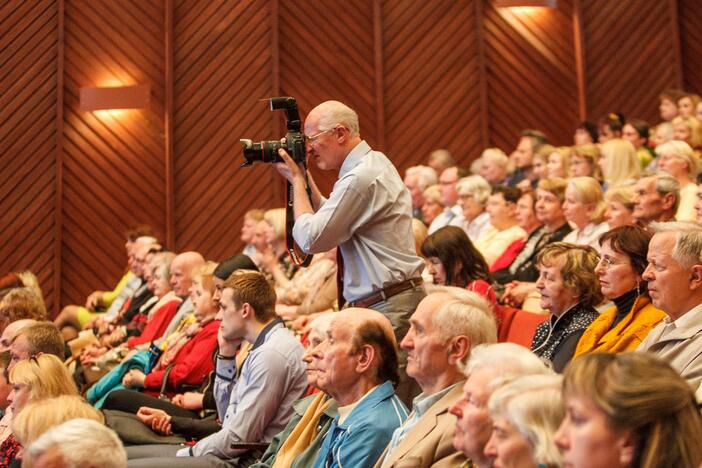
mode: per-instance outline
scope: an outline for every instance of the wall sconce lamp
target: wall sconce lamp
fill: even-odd
[[[494,0],[494,6],[497,8],[520,7],[534,7],[557,8],[557,0]]]
[[[139,85],[112,87],[80,87],[80,110],[85,111],[144,108],[148,106],[150,99],[150,84],[140,84]]]

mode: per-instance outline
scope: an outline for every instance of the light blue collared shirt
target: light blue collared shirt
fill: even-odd
[[[338,245],[341,250],[344,262],[344,296],[349,301],[355,301],[371,294],[389,285],[420,276],[425,264],[415,252],[411,223],[411,199],[407,189],[395,168],[384,154],[372,150],[366,142],[362,140],[346,157],[340,169],[339,176],[328,199],[322,199],[320,209],[315,214],[304,214],[296,220],[293,230],[293,237],[302,250],[308,253],[322,253]]]

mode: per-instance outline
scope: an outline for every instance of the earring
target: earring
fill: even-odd
[[[637,280],[636,288],[637,296],[637,297],[641,295],[640,286],[640,281]]]

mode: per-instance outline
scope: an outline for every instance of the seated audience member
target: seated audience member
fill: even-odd
[[[483,177],[491,186],[505,185],[507,183],[507,179],[509,164],[509,158],[500,148],[487,148],[481,153],[480,160],[480,166],[479,175]]]
[[[466,169],[452,166],[440,173],[439,180],[439,188],[441,196],[441,203],[444,208],[442,213],[437,216],[429,225],[429,233],[431,234],[442,227],[450,225],[459,225],[463,222],[462,209],[457,203],[458,199],[457,182],[468,174]]]
[[[8,397],[13,421],[18,417],[25,405],[46,398],[55,397],[61,395],[79,395],[72,378],[58,357],[48,354],[43,354],[16,362],[9,370],[9,380],[12,386],[12,391]],[[11,462],[19,457],[22,447],[14,435],[10,434],[0,443],[0,466],[9,466]]]
[[[81,418],[95,421],[104,424],[104,417],[102,413],[87,403],[82,397],[72,394],[63,394],[58,396],[38,400],[27,404],[17,416],[12,425],[14,436],[23,447],[28,447],[46,431],[69,420]]]
[[[115,433],[96,421],[81,418],[68,421],[60,425],[50,429],[30,445],[25,451],[23,466],[30,468],[55,468],[64,467],[87,468],[95,467],[106,468],[126,468],[127,464],[126,454],[122,445]]]
[[[653,143],[655,148],[661,145],[674,139],[674,129],[672,124],[668,122],[664,122],[657,125],[654,130],[651,140]],[[649,171],[655,171],[657,168],[657,163],[655,159],[654,160],[647,169]]]
[[[695,112],[694,116],[699,120],[702,122],[702,100],[699,102],[698,102],[695,108],[696,109]]]
[[[304,351],[298,340],[284,327],[281,320],[275,318],[275,291],[260,272],[242,271],[235,273],[225,281],[220,301],[220,311],[217,318],[222,321],[219,336],[219,352],[216,365],[215,393],[222,429],[191,446],[183,448],[171,445],[151,445],[131,447],[129,451],[130,466],[160,466],[177,467],[217,466],[232,462],[247,466],[261,453],[251,454],[247,448],[238,448],[237,444],[255,443],[268,441],[285,427],[292,411],[292,403],[301,397],[306,387],[302,358]],[[235,362],[237,348],[243,339],[254,345],[238,374]]]
[[[702,291],[702,262],[699,257],[702,250],[702,227],[691,223],[673,222],[671,223],[653,223],[651,227],[654,232],[647,253],[648,265],[641,278],[648,282],[648,289],[653,305],[666,313],[667,317],[648,334],[637,350],[648,352],[667,362],[675,369],[696,389],[702,379]]]
[[[49,322],[39,322],[22,328],[16,332],[10,347],[11,360],[8,366],[8,370],[12,370],[13,366],[19,361],[44,354],[51,354],[63,360],[65,356],[64,342],[58,329],[55,325]]]
[[[0,301],[7,293],[16,288],[28,288],[35,293],[38,298],[43,298],[42,291],[37,278],[31,271],[27,270],[16,272],[11,272],[6,274],[0,278]]]
[[[437,217],[442,214],[444,208],[441,202],[441,192],[438,185],[431,185],[423,193],[423,198],[424,202],[421,208],[422,216],[424,223],[429,227]]]
[[[698,183],[697,196],[697,200],[695,205],[696,217],[696,221],[698,224],[702,224],[702,184]],[[2,350],[2,344],[0,341],[0,350]]]
[[[170,397],[188,387],[198,387],[213,368],[212,357],[217,344],[217,334],[220,323],[215,318],[218,310],[212,297],[214,290],[213,272],[216,265],[210,262],[194,269],[192,276],[191,294],[193,305],[192,316],[187,317],[175,332],[166,338],[160,349],[160,355],[152,366],[152,353],[143,352],[139,366],[135,356],[130,357],[120,366],[116,367],[91,387],[85,397],[92,403],[107,409],[122,410],[133,397],[128,392],[112,393],[116,390],[123,389],[140,390],[153,395],[166,395]]]
[[[452,445],[455,425],[455,420],[447,411],[461,396],[465,378],[460,368],[467,359],[473,346],[497,342],[497,329],[490,305],[481,297],[458,288],[435,288],[421,301],[410,320],[410,329],[400,344],[408,353],[407,374],[419,383],[422,393],[414,399],[412,411],[400,428],[396,429],[388,446],[376,464],[376,468],[399,467],[411,462],[417,467],[444,466],[456,466],[466,460],[461,452],[457,452]]]
[[[532,169],[533,157],[535,153],[543,145],[548,143],[546,136],[538,130],[528,129],[522,131],[517,146],[510,156],[510,159],[514,167],[514,171],[508,176],[507,185],[515,186],[524,179],[534,180]]]
[[[112,291],[95,291],[89,295],[84,306],[72,305],[65,306],[54,321],[67,341],[76,337],[79,331],[100,317],[112,318],[122,309],[125,303],[142,285],[142,278],[135,272],[134,255],[134,248],[138,245],[153,245],[157,244],[156,238],[152,237],[153,232],[149,226],[138,226],[127,232],[127,240],[125,244],[127,255],[127,270],[115,287]]]
[[[679,140],[688,143],[695,151],[699,151],[702,146],[702,123],[695,117],[686,117],[678,116],[671,122],[673,126],[673,136],[674,140]]]
[[[600,184],[593,177],[574,177],[568,180],[568,185],[565,192],[565,200],[563,204],[563,211],[567,221],[573,226],[573,230],[563,238],[563,241],[580,245],[588,245],[596,249],[599,248],[598,238],[603,233],[608,231],[609,227],[603,218],[605,205]]]
[[[519,226],[515,216],[517,203],[521,195],[521,190],[508,186],[496,186],[487,200],[486,211],[489,216],[491,228],[474,242],[476,249],[482,254],[488,265],[492,265],[507,249],[513,242],[526,240],[527,232]]]
[[[664,144],[656,148],[656,153],[658,156],[658,168],[670,174],[677,180],[679,187],[679,201],[675,216],[676,221],[684,221],[695,222],[696,218],[695,208],[697,187],[696,181],[699,170],[697,157],[694,153],[692,148],[686,143],[682,141],[675,140]]]
[[[598,143],[603,144],[614,139],[620,139],[622,135],[622,131],[625,120],[623,115],[620,113],[616,113],[612,112],[598,120]]]
[[[290,280],[298,268],[291,260],[286,249],[285,208],[277,208],[275,209],[267,210],[264,215],[264,219],[268,226],[266,237],[267,242],[270,247],[268,252],[256,255],[256,259],[261,269],[270,274],[276,286],[283,284]]]
[[[548,144],[545,144],[540,146],[538,150],[534,152],[532,159],[531,179],[526,178],[517,183],[514,187],[524,192],[533,190],[537,185],[540,180],[548,178],[548,155],[553,151],[554,147]]]
[[[630,142],[620,138],[616,138],[605,143],[601,147],[601,156],[599,163],[603,177],[605,189],[627,185],[634,183],[641,173],[641,166],[634,147]]]
[[[490,271],[493,272],[506,268],[512,263],[517,255],[524,249],[526,244],[530,242],[537,242],[534,235],[542,225],[537,219],[535,211],[535,194],[532,192],[526,192],[517,200],[514,216],[518,226],[526,232],[527,236],[525,239],[517,240],[511,243],[505,250],[501,256],[490,265]]]
[[[347,308],[335,314],[325,340],[314,349],[312,355],[319,386],[337,402],[339,414],[334,419],[324,439],[314,464],[314,468],[372,467],[390,440],[393,433],[407,417],[407,411],[400,398],[396,396],[393,387],[399,382],[398,365],[395,336],[390,321],[379,312],[367,309]]]
[[[7,398],[11,390],[11,387],[7,379],[6,371],[9,364],[10,358],[9,351],[0,352],[0,417],[4,416],[5,411],[9,404]]]
[[[446,149],[438,149],[432,151],[429,155],[427,161],[427,166],[428,166],[435,170],[436,174],[439,175],[445,170],[456,165],[456,162],[450,152]]]
[[[566,416],[554,438],[563,455],[564,463],[572,468],[599,467],[698,467],[702,461],[702,447],[698,438],[702,430],[702,424],[693,392],[687,383],[668,365],[653,357],[636,353],[612,354],[598,353],[578,358],[567,368],[564,376],[563,397],[566,407]]]
[[[424,222],[421,209],[424,202],[423,192],[430,186],[437,184],[438,178],[436,171],[430,167],[421,165],[408,168],[405,172],[404,182],[410,193],[412,205],[412,217]]]
[[[276,281],[276,294],[277,298],[276,313],[285,320],[292,320],[300,316],[324,311],[331,310],[337,298],[337,281],[336,248],[327,252],[315,255],[307,268],[299,268],[290,280],[282,277]]]
[[[681,97],[677,100],[678,110],[678,115],[685,117],[696,116],[696,108],[702,101],[699,95],[691,93],[686,93]]]
[[[669,122],[678,116],[678,108],[677,103],[686,93],[680,89],[670,88],[670,89],[663,90],[659,96],[660,105],[659,106],[659,111],[662,121]]]
[[[564,411],[561,394],[562,377],[553,375],[527,375],[506,383],[491,395],[488,406],[493,423],[492,433],[485,447],[485,455],[493,461],[493,466],[536,466],[555,467],[561,466],[562,457],[552,438],[564,418]]]
[[[455,286],[475,292],[486,298],[494,305],[496,300],[495,293],[491,285],[492,281],[487,264],[482,256],[475,248],[463,230],[455,226],[448,226],[441,229],[427,237],[421,249],[422,256],[426,258],[428,270],[433,278],[433,284],[445,286]]]
[[[455,449],[461,452],[470,460],[468,466],[479,468],[492,468],[492,460],[484,454],[485,447],[492,433],[492,421],[487,407],[491,394],[504,383],[519,377],[529,375],[553,375],[553,371],[545,365],[544,361],[537,357],[527,349],[514,343],[480,344],[472,349],[465,371],[466,378],[461,396],[448,411],[456,417],[453,445]]]
[[[426,238],[428,237],[428,229],[424,223],[415,218],[414,217],[412,224],[412,230],[414,241],[415,247],[415,251],[418,256],[421,256],[421,246]],[[425,272],[423,270],[423,278]]]
[[[602,178],[601,171],[599,165],[600,153],[598,147],[593,144],[585,144],[572,147],[572,149],[569,161],[569,173],[571,177],[592,177],[601,182]]]
[[[676,179],[671,175],[665,172],[660,172],[650,175],[646,175],[637,181],[634,187],[634,196],[633,200],[634,206],[633,215],[638,224],[644,227],[655,221],[662,222],[670,221],[674,220],[675,215],[679,202],[679,185]]]
[[[254,225],[253,235],[251,243],[256,250],[256,254],[250,257],[257,264],[257,268],[261,266],[259,264],[262,256],[275,257],[271,247],[268,241],[270,225],[263,219]]]
[[[469,176],[459,180],[456,186],[458,197],[458,204],[461,208],[462,212],[462,220],[461,225],[470,239],[474,242],[483,235],[491,228],[489,215],[485,210],[486,204],[491,191],[490,185],[480,176]]]
[[[38,321],[33,319],[22,319],[11,322],[5,329],[0,337],[0,352],[9,352],[13,339],[14,341],[15,336],[21,329],[34,324],[38,323]]]
[[[539,254],[537,262],[540,274],[535,286],[541,295],[541,308],[549,311],[551,315],[549,320],[539,325],[534,335],[531,348],[537,355],[551,361],[555,370],[560,373],[573,356],[578,342],[585,330],[599,316],[594,307],[601,302],[602,296],[598,279],[594,272],[595,268],[598,263],[598,254],[592,247],[575,245],[562,242],[547,245]]]
[[[597,143],[599,137],[598,132],[597,126],[593,123],[588,121],[582,121],[578,126],[575,131],[574,136],[574,145],[580,145],[593,144]]]
[[[648,146],[649,130],[649,124],[643,120],[635,119],[630,119],[625,124],[622,131],[622,138],[630,142],[635,148],[640,163],[641,169],[645,169],[650,164],[654,157],[653,150]]]
[[[0,301],[0,335],[4,334],[5,329],[11,324],[19,320],[29,319],[42,321],[47,319],[46,309],[42,298],[35,293],[32,289],[25,287],[18,287],[10,290]]]
[[[294,468],[308,467],[313,464],[325,436],[330,427],[333,420],[338,414],[338,405],[319,387],[316,365],[312,357],[315,348],[325,340],[335,313],[322,313],[311,322],[308,337],[308,346],[303,358],[307,366],[306,371],[308,385],[313,388],[322,390],[295,402],[293,406],[293,414],[285,428],[278,434],[273,439],[263,455],[251,468],[289,467]]]
[[[562,209],[567,181],[559,178],[540,180],[536,193],[535,213],[538,221],[544,225],[532,234],[524,247],[511,264],[506,268],[493,272],[493,277],[498,283],[506,285],[504,295],[502,299],[505,303],[518,307],[523,303],[527,295],[535,291],[535,282],[539,275],[536,263],[536,257],[543,247],[548,244],[561,241],[571,230]]]
[[[629,226],[637,223],[633,215],[634,203],[633,204],[634,192],[634,186],[623,186],[610,189],[605,192],[604,197],[606,206],[604,214],[604,217],[610,229],[612,229],[623,226]]]
[[[252,258],[257,252],[256,248],[252,243],[257,223],[263,220],[264,216],[264,211],[260,209],[251,209],[244,214],[242,226],[241,228],[240,239],[244,244],[242,254]]]
[[[646,268],[648,245],[652,236],[649,232],[638,226],[622,226],[605,233],[599,239],[601,257],[594,271],[599,279],[601,291],[604,298],[614,303],[614,307],[606,310],[584,331],[575,351],[575,357],[592,352],[619,352],[635,350],[652,329],[664,318],[666,314],[652,305],[645,282],[641,276]]]
[[[571,151],[570,147],[554,147],[552,151],[549,154],[547,160],[547,177],[552,178],[556,177],[567,178],[569,177],[569,159]]]

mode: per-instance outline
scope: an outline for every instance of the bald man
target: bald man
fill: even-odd
[[[357,308],[349,308],[336,314],[327,333],[327,338],[311,351],[317,374],[317,384],[337,402],[339,414],[334,420],[323,442],[314,465],[315,468],[354,467],[367,467],[372,466],[390,440],[395,429],[399,427],[407,416],[406,408],[395,394],[393,386],[398,381],[396,343],[391,324],[385,316],[373,310]]]
[[[8,325],[5,329],[0,337],[0,352],[5,352],[10,350],[10,347],[14,339],[18,332],[24,328],[34,324],[39,323],[35,320],[31,319],[22,319],[13,322]]]
[[[343,262],[343,297],[349,306],[373,309],[385,314],[392,323],[398,342],[409,329],[409,317],[425,294],[421,282],[421,273],[425,265],[415,252],[411,221],[412,206],[410,194],[390,160],[380,152],[375,151],[360,137],[358,116],[354,110],[339,101],[327,101],[312,109],[305,120],[306,145],[308,160],[314,161],[321,170],[338,171],[339,177],[328,199],[322,197],[310,173],[305,174],[283,149],[279,153],[285,162],[277,165],[278,170],[294,187],[294,239],[306,253],[322,253],[338,246]],[[410,401],[413,391],[410,386],[404,389],[403,400]],[[401,374],[408,382],[403,370],[404,356],[401,356]],[[312,200],[306,195],[308,181]]]

